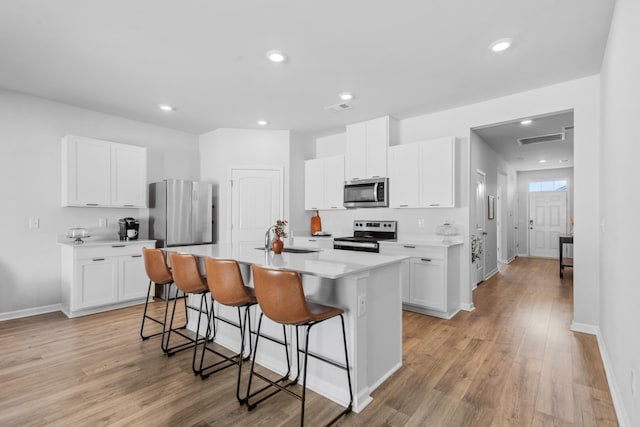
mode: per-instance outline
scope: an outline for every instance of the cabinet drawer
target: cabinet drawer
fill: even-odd
[[[321,237],[309,237],[311,238],[303,237],[294,237],[293,240],[293,245],[295,246],[315,248],[332,249],[333,247],[333,238]]]
[[[397,244],[389,245],[381,242],[380,247],[380,253],[388,255],[397,255],[410,256],[416,258],[420,258],[442,260],[445,258],[444,252],[445,248],[410,244]]]
[[[110,257],[117,256],[138,255],[142,256],[142,247],[152,247],[152,245],[143,243],[137,244],[122,244],[115,242],[114,243],[96,246],[76,247],[74,253],[76,259],[88,259]]]

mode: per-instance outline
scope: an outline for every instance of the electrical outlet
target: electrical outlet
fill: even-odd
[[[103,217],[98,219],[98,226],[102,228],[106,228],[107,226],[107,218]]]
[[[358,297],[358,316],[361,317],[365,315],[366,313],[366,295],[361,295],[359,296]]]
[[[424,228],[425,226],[425,219],[418,219],[418,227],[420,228]]]
[[[631,393],[633,398],[636,398],[637,394],[636,375],[635,371],[632,367],[631,372]]]
[[[35,217],[33,218],[29,218],[29,228],[32,229],[37,229],[40,227],[39,218]]]

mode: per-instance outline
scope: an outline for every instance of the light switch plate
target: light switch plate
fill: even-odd
[[[32,229],[37,229],[40,227],[39,218],[35,217],[33,218],[29,218],[29,228]]]

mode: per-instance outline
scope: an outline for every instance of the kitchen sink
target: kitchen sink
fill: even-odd
[[[319,252],[321,250],[319,249],[302,248],[288,247],[284,247],[282,252],[293,253],[303,254]],[[257,250],[266,250],[262,247],[258,247]]]

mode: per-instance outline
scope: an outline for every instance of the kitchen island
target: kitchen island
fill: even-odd
[[[325,249],[307,253],[284,253],[279,255],[257,248],[256,243],[231,246],[227,245],[198,245],[167,248],[168,251],[193,254],[199,257],[227,258],[236,260],[241,264],[246,285],[251,286],[250,264],[297,271],[301,274],[305,295],[310,300],[344,309],[347,340],[354,394],[353,410],[358,413],[372,400],[370,393],[402,366],[402,307],[400,281],[400,265],[406,256],[392,256],[370,253]],[[307,386],[318,393],[343,405],[349,403],[348,386],[343,370],[309,357]],[[344,365],[344,356],[339,318],[327,321],[312,331],[309,344],[309,350]],[[286,373],[286,363],[282,346],[262,340],[256,362],[280,374]],[[217,326],[216,342],[237,352],[240,346],[237,330],[221,322]],[[272,336],[282,338],[282,327],[266,319],[263,323],[263,332]],[[237,319],[236,311],[227,307],[221,307],[216,304],[216,311],[229,319]],[[252,316],[255,328],[259,307],[255,307]],[[191,321],[190,328],[195,329],[195,321]],[[289,327],[288,334],[295,330]]]

